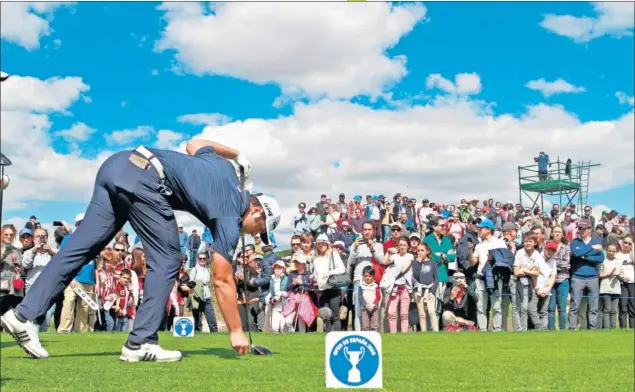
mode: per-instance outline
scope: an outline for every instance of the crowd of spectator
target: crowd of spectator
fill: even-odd
[[[614,211],[603,211],[596,222],[591,206],[554,205],[549,213],[508,202],[461,200],[458,205],[421,201],[398,193],[390,200],[381,195],[356,196],[350,201],[341,193],[335,203],[324,194],[313,207],[301,202],[291,218],[291,251],[284,257],[262,243],[258,235],[235,251],[234,267],[242,329],[278,333],[347,330],[370,330],[387,332],[492,330],[503,331],[633,328],[635,321],[635,274],[633,266],[633,219]],[[49,330],[51,322],[58,333],[105,331],[129,331],[133,326],[137,307],[142,300],[146,269],[143,245],[131,242],[122,230],[108,247],[81,269],[53,307],[36,321],[43,332]],[[2,225],[2,249],[0,275],[0,293],[12,301],[4,301],[2,306],[14,306],[35,282],[46,265],[84,219],[82,213],[76,217],[74,227],[60,221],[49,242],[49,232],[39,224],[34,216],[20,229],[10,224]],[[214,307],[210,254],[213,250],[213,240],[207,229],[199,236],[195,229],[189,235],[179,226],[179,233],[183,262],[166,307],[162,330],[171,330],[173,317],[192,314],[197,331],[203,331],[203,318],[210,332],[220,331]]]

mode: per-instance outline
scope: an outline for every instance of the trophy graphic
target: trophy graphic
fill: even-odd
[[[343,351],[344,356],[349,362],[352,366],[348,373],[348,383],[357,383],[361,382],[361,377],[359,369],[357,369],[357,366],[364,356],[366,350],[362,346],[359,351],[349,351],[347,346]]]
[[[186,327],[187,329],[186,323],[185,321],[181,321],[179,324],[180,330],[180,335],[182,336],[186,336],[187,334]]]

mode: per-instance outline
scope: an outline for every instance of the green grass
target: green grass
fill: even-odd
[[[105,333],[62,335],[48,333],[42,335],[43,344],[52,356],[46,360],[33,360],[27,357],[8,335],[1,334],[1,391],[97,391],[101,392],[154,391],[270,391],[323,391],[324,387],[324,334],[307,334],[283,335],[256,334],[255,341],[277,353],[272,357],[237,357],[228,345],[228,335],[198,335],[193,338],[175,338],[167,334],[161,334],[161,343],[167,348],[183,350],[183,362],[159,364],[154,363],[122,364],[117,358],[126,335]],[[384,390],[389,391],[585,391],[634,391],[634,337],[633,330],[604,331],[500,333],[413,333],[398,335],[383,335]]]

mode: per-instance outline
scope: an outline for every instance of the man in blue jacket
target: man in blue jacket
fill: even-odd
[[[582,218],[577,224],[579,237],[572,240],[571,245],[571,299],[569,315],[569,329],[575,329],[580,305],[583,296],[588,296],[588,330],[596,329],[599,290],[598,269],[598,265],[604,261],[604,254],[601,243],[597,238],[593,238],[591,234],[592,230],[591,221]]]

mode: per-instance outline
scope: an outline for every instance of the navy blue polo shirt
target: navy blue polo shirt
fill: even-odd
[[[216,153],[213,147],[207,146],[199,149],[194,156],[168,150],[150,149],[158,158],[163,166],[167,184],[174,194],[167,198],[173,209],[188,212],[197,218],[205,225],[210,228],[214,240],[213,251],[220,253],[229,263],[233,258],[233,253],[239,241],[242,222],[242,217],[249,207],[249,192],[242,192],[234,166],[227,160]]]

